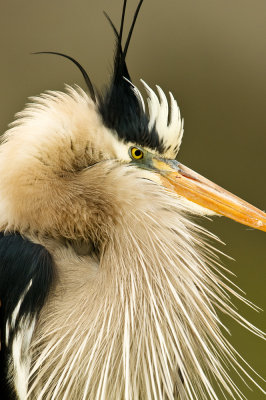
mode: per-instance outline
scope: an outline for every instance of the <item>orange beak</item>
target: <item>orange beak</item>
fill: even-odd
[[[153,167],[160,173],[160,180],[165,187],[183,197],[205,208],[232,219],[243,224],[259,230],[266,231],[266,214],[262,211],[222,188],[200,175],[176,161],[163,159],[156,156],[152,158]]]

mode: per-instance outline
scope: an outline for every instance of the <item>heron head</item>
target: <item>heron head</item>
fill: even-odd
[[[125,160],[139,169],[152,172],[149,178],[164,186],[171,194],[175,194],[178,201],[186,205],[190,212],[203,215],[208,214],[223,215],[251,227],[266,231],[266,214],[183,165],[176,160],[183,136],[183,123],[178,105],[171,92],[169,93],[170,103],[169,107],[167,98],[161,88],[157,86],[158,96],[143,80],[142,82],[147,93],[148,113],[145,113],[145,102],[140,92],[127,78],[121,77],[122,90],[111,86],[112,92],[107,94],[105,102],[101,103],[100,108],[104,123],[115,132],[118,140],[122,140],[126,147],[124,153],[128,153]],[[119,100],[112,96],[116,92],[120,93]],[[121,104],[121,98],[126,100]]]
[[[114,67],[114,71],[111,83],[104,96],[99,96],[98,110],[106,127],[115,135],[118,142],[123,143],[123,151],[117,153],[118,159],[128,162],[141,170],[150,171],[149,178],[167,188],[168,192],[176,195],[177,201],[186,204],[187,210],[197,214],[213,214],[224,215],[250,227],[266,231],[266,214],[184,166],[176,160],[183,136],[183,123],[178,105],[171,92],[169,93],[170,107],[166,96],[161,88],[157,85],[158,96],[142,79],[142,83],[147,94],[147,101],[144,100],[138,88],[132,84],[125,60],[133,29],[142,1],[140,1],[125,45],[122,50],[122,39],[124,15],[123,15],[119,34],[108,16],[107,17],[117,37],[117,44]],[[148,107],[147,113],[145,103]]]

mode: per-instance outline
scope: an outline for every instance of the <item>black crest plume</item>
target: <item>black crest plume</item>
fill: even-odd
[[[75,64],[78,68],[82,74],[88,89],[91,97],[94,102],[96,102],[96,97],[93,85],[86,71],[77,60],[76,60],[72,57],[62,53],[51,51],[44,51],[40,52],[35,52],[32,54],[51,54],[60,56],[65,58],[69,60]]]
[[[122,44],[124,24],[126,10],[127,0],[124,0],[120,28],[119,32],[108,15],[104,13],[110,24],[115,34],[117,40],[114,62],[114,68],[111,83],[104,96],[100,99],[99,110],[102,116],[103,121],[108,128],[115,130],[120,138],[127,142],[133,142],[143,146],[154,148],[160,151],[162,150],[158,134],[154,127],[150,133],[148,126],[148,119],[137,96],[134,91],[134,87],[130,81],[130,77],[126,63],[126,57],[132,35],[135,25],[143,0],[140,0],[136,9],[130,29],[123,49]]]
[[[82,74],[90,94],[91,98],[98,106],[99,113],[101,114],[104,124],[110,129],[116,131],[119,137],[126,142],[131,142],[154,149],[163,154],[164,148],[155,127],[149,128],[149,123],[148,118],[144,111],[140,101],[134,90],[134,85],[132,84],[126,63],[126,57],[133,32],[140,9],[144,0],[140,0],[136,9],[123,50],[122,43],[125,17],[126,13],[127,0],[124,0],[119,32],[108,15],[104,13],[110,24],[114,32],[116,39],[116,45],[113,74],[110,85],[103,96],[96,97],[95,91],[92,83],[86,71],[76,59],[60,52],[48,51],[36,52],[32,54],[54,54],[66,58],[75,64]]]

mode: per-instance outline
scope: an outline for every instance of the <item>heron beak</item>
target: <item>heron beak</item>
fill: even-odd
[[[152,158],[153,167],[160,175],[160,179],[162,183],[166,188],[187,199],[205,208],[213,211],[218,214],[228,217],[238,222],[259,230],[266,231],[266,214],[262,211],[222,188],[197,173],[174,160],[162,159],[156,156]]]

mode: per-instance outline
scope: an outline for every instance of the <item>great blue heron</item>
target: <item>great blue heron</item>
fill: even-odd
[[[89,95],[78,87],[67,87],[67,93],[49,92],[40,96],[22,112],[4,136],[0,149],[0,280],[2,351],[2,382],[9,381],[5,396],[26,399],[127,399],[218,399],[221,393],[233,398],[244,398],[230,375],[230,369],[238,371],[246,378],[254,380],[245,369],[245,363],[223,334],[224,327],[215,310],[223,311],[260,337],[264,334],[239,315],[231,303],[230,296],[246,301],[237,290],[233,289],[221,270],[215,251],[209,241],[212,235],[193,222],[192,215],[222,214],[254,228],[266,231],[266,214],[227,192],[176,161],[183,134],[183,124],[177,104],[170,92],[170,111],[167,98],[161,88],[157,87],[158,95],[143,81],[147,93],[148,112],[140,92],[131,82],[125,60],[135,22],[143,0],[139,2],[128,37],[123,48],[122,41],[126,4],[124,0],[121,24],[119,32],[108,17],[117,39],[113,79],[104,96],[96,93],[86,72],[75,60],[71,59],[80,69],[87,84]]]

